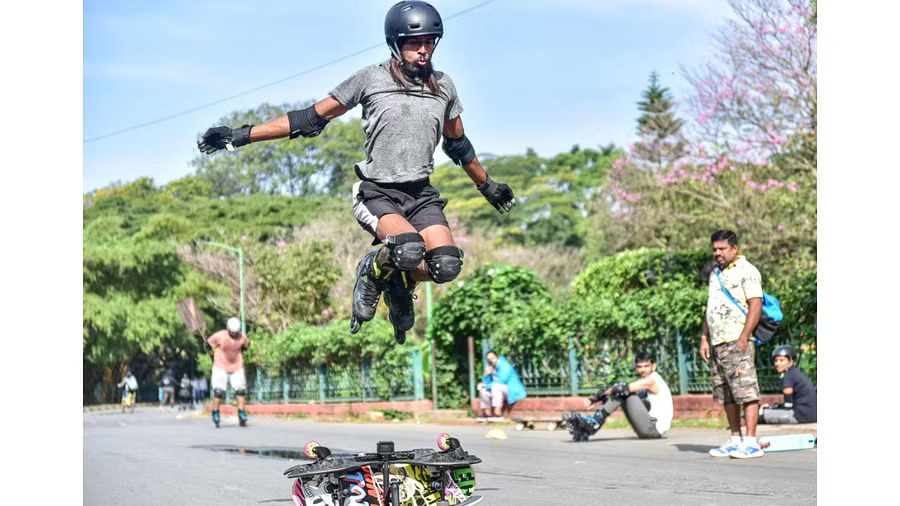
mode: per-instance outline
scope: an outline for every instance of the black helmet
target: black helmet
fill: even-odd
[[[788,357],[792,361],[796,362],[796,355],[795,351],[793,347],[789,345],[783,345],[776,347],[773,351],[771,355],[771,360],[774,360],[778,356],[784,356]]]
[[[385,19],[385,35],[387,44],[393,55],[398,61],[403,61],[400,49],[403,39],[423,35],[435,35],[435,47],[443,34],[443,24],[439,12],[427,2],[414,0],[415,1],[402,1],[397,3],[390,8]]]

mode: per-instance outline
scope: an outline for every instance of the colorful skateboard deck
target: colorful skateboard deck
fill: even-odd
[[[542,426],[549,431],[554,431],[557,429],[566,427],[566,421],[560,418],[512,418],[511,421],[516,422],[516,431],[521,431],[527,429],[533,430],[537,426]]]
[[[816,447],[817,438],[812,434],[807,433],[803,434],[792,434],[772,436],[767,436],[759,438],[760,447],[766,452],[772,452],[809,449]]]
[[[458,441],[444,432],[438,438],[438,447],[443,450],[421,449],[394,451],[392,442],[379,442],[379,453],[333,454],[313,440],[306,445],[304,452],[313,462],[290,467],[284,474],[288,477],[296,479],[292,489],[292,500],[299,506],[385,506],[389,505],[416,506],[433,506],[475,504],[482,499],[475,495],[475,473],[470,465],[482,462],[479,458],[464,451]],[[390,486],[384,487],[386,478]]]

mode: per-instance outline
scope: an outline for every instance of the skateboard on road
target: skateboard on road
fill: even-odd
[[[314,440],[304,446],[304,455],[314,461],[292,467],[284,472],[286,477],[296,479],[292,489],[292,498],[298,506],[326,505],[339,506],[359,505],[384,506],[415,506],[474,505],[481,501],[481,496],[474,495],[475,475],[472,465],[480,463],[481,459],[465,451],[457,439],[444,432],[438,438],[438,451],[428,448],[396,451],[392,441],[378,441],[375,453],[334,453]]]
[[[810,449],[816,447],[817,438],[812,434],[807,433],[803,434],[792,434],[771,436],[767,436],[759,438],[760,447],[766,452],[771,452]]]

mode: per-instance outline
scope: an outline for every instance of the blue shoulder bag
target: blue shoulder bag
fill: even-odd
[[[765,344],[772,338],[777,331],[780,323],[784,317],[779,302],[776,297],[763,291],[763,300],[762,309],[759,321],[753,333],[757,345]],[[716,269],[716,275],[723,292],[739,309],[746,316],[747,313],[731,295],[722,282],[720,277],[721,269]]]

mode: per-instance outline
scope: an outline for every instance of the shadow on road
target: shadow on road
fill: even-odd
[[[686,451],[700,453],[708,453],[710,449],[715,446],[709,445],[681,444],[672,444],[680,451]]]

